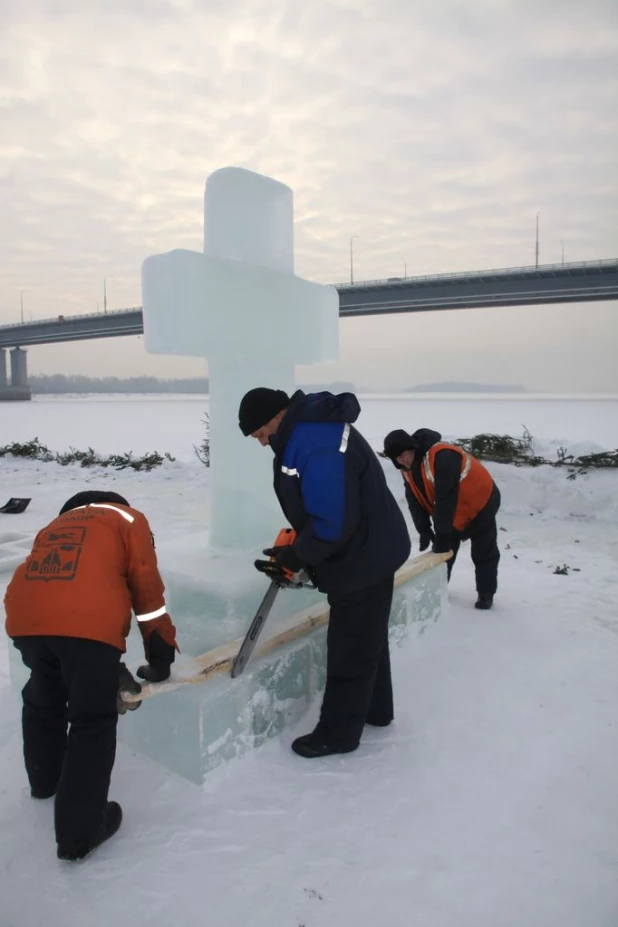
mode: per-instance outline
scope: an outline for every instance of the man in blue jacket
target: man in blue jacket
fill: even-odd
[[[291,398],[283,391],[257,387],[245,394],[239,407],[239,425],[244,435],[256,438],[263,446],[270,445],[274,453],[274,488],[284,514],[298,536],[294,545],[274,549],[278,566],[296,572],[306,567],[315,578],[318,588],[327,594],[330,610],[327,644],[327,679],[319,723],[312,733],[294,740],[292,750],[308,759],[357,749],[365,723],[386,727],[394,717],[388,641],[388,627],[395,573],[409,556],[411,545],[404,518],[390,491],[376,454],[353,425],[361,412],[357,398],[349,392],[335,396],[326,392],[306,395],[299,389]]]

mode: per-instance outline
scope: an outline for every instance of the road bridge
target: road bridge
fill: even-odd
[[[448,310],[618,300],[618,258],[602,261],[544,265],[447,274],[392,278],[335,285],[340,297],[340,317],[345,317]],[[79,315],[60,315],[46,319],[0,326],[0,398],[28,398],[16,392],[27,390],[26,348],[35,345],[135,335],[143,333],[143,320],[141,306],[108,312]],[[11,383],[7,379],[5,349],[11,349]]]

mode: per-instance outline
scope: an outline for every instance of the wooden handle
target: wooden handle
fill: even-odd
[[[216,675],[229,672],[243,640],[239,638],[227,644],[222,645],[190,660],[185,665],[191,674],[178,678],[171,678],[164,682],[152,684],[148,683],[142,685],[142,692],[138,695],[123,694],[123,702],[135,702],[189,685],[199,684]],[[252,659],[255,660],[304,635],[327,623],[329,616],[329,606],[323,602],[295,613],[291,616],[286,627],[256,648]],[[453,553],[435,553],[429,552],[418,556],[404,564],[395,575],[395,588],[447,561]]]

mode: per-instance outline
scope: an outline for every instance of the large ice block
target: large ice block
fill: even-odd
[[[229,549],[274,535],[281,522],[277,504],[271,489],[271,454],[242,436],[238,428],[238,406],[244,393],[258,385],[293,391],[295,364],[309,364],[336,359],[338,346],[338,290],[300,279],[293,273],[293,196],[290,188],[273,179],[239,168],[224,168],[208,177],[205,194],[204,253],[177,250],[148,258],[143,264],[142,283],[145,342],[148,352],[208,358],[210,393],[211,479],[211,547]]]
[[[145,700],[139,709],[120,718],[119,735],[122,742],[196,783],[202,783],[208,773],[223,762],[261,744],[299,720],[324,687],[326,666],[326,627],[324,626],[268,655],[251,661],[243,675],[233,680],[228,674],[213,677],[198,685],[186,685]],[[391,641],[396,644],[409,634],[420,636],[438,619],[446,599],[446,566],[442,564],[414,577],[396,589],[391,614]],[[274,616],[268,627],[270,635],[281,625],[281,614],[278,619]],[[287,604],[301,608],[295,592],[288,592]]]

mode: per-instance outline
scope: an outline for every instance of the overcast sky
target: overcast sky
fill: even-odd
[[[101,310],[106,276],[109,309],[141,304],[140,265],[146,256],[178,247],[201,249],[203,186],[208,173],[227,165],[246,167],[286,182],[295,193],[296,273],[322,283],[349,279],[350,236],[355,235],[355,278],[363,279],[532,264],[536,213],[540,210],[541,262],[579,261],[618,257],[618,4],[613,0],[458,0],[70,0],[0,0],[0,324],[20,319],[20,292],[26,319]],[[341,321],[340,363],[298,370],[300,380],[349,379],[361,386],[387,389],[440,380],[521,383],[532,389],[566,392],[618,392],[618,303],[580,306],[481,310]],[[33,348],[28,353],[32,373],[200,375],[207,369],[201,361],[146,356],[141,337]]]

